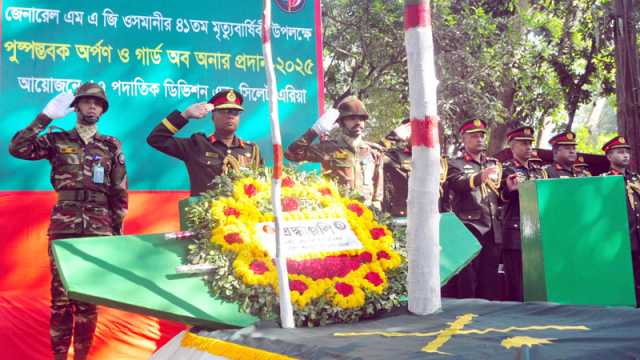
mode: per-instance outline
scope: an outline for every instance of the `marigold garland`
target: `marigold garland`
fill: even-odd
[[[361,249],[316,253],[289,257],[287,264],[289,272],[289,284],[297,325],[313,326],[332,322],[353,321],[379,311],[388,310],[402,294],[391,294],[388,283],[404,282],[403,274],[404,258],[393,249],[394,242],[390,229],[377,220],[375,214],[360,201],[343,196],[336,185],[318,176],[304,174],[288,174],[282,181],[282,203],[285,221],[323,219],[345,219],[362,245]],[[214,259],[220,265],[208,279],[213,293],[227,300],[240,303],[243,309],[262,317],[275,317],[276,307],[261,309],[253,301],[266,301],[263,296],[277,297],[278,285],[277,271],[273,260],[257,238],[256,227],[258,223],[274,221],[270,201],[270,184],[265,175],[252,174],[231,179],[231,186],[221,187],[207,197],[210,219],[198,223],[209,223],[211,227],[203,231],[210,234],[209,240],[191,248],[190,258],[200,262],[204,259]],[[229,281],[219,281],[225,276],[233,279]]]

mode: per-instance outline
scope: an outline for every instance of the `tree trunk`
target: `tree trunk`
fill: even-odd
[[[638,66],[638,55],[636,42],[634,5],[632,0],[615,0],[614,16],[614,31],[616,66],[616,91],[618,108],[617,113],[618,128],[620,133],[627,138],[631,146],[632,169],[638,169],[640,160],[640,70]]]

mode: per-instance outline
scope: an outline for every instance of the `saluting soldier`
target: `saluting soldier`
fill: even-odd
[[[518,190],[518,185],[528,180],[543,179],[548,178],[546,173],[537,163],[530,161],[533,153],[532,144],[534,137],[534,129],[525,125],[507,133],[507,138],[513,158],[504,162],[501,187],[501,200],[503,204],[502,238],[503,242],[503,260],[505,268],[506,286],[506,296],[509,301],[523,301],[523,284],[520,221],[520,206]]]
[[[195,103],[182,112],[174,110],[154,128],[147,139],[148,144],[160,151],[168,155],[182,160],[187,168],[190,184],[191,196],[197,196],[207,191],[212,181],[218,176],[244,168],[256,168],[262,166],[262,162],[259,147],[254,143],[240,139],[236,134],[243,108],[243,98],[240,93],[232,89],[225,89],[217,93],[206,103]],[[201,119],[205,117],[211,111],[214,128],[214,133],[208,136],[200,132],[193,134],[188,138],[181,138],[173,136],[192,119]]]
[[[576,160],[573,166],[576,177],[588,177],[592,176],[592,175],[589,169],[589,164],[585,162],[585,161],[583,156],[577,156]]]
[[[66,359],[73,334],[74,359],[86,359],[92,343],[97,321],[96,305],[70,299],[62,284],[52,253],[52,241],[67,238],[122,234],[123,222],[128,206],[127,175],[120,141],[113,137],[100,134],[97,130],[97,122],[109,107],[105,92],[98,84],[86,83],[78,87],[75,94],[62,93],[52,99],[30,125],[16,134],[11,141],[9,151],[13,156],[27,160],[47,159],[51,165],[51,182],[59,198],[53,209],[48,230],[50,270],[52,275],[50,333],[54,359]],[[54,131],[52,126],[46,134],[38,136],[53,120],[67,115],[72,111],[76,112],[76,127],[69,131]]]
[[[576,177],[577,175],[573,165],[577,159],[576,146],[577,145],[576,141],[575,132],[567,131],[552,137],[548,143],[552,145],[553,157],[554,161],[545,168],[549,178],[563,178]]]
[[[637,172],[632,172],[629,168],[631,158],[630,145],[623,136],[616,136],[605,144],[601,149],[605,152],[610,164],[610,170],[602,175],[619,175],[624,177],[626,187],[629,233],[631,241],[632,257],[635,281],[637,305],[640,305],[640,176]]]
[[[363,135],[366,121],[370,117],[363,103],[354,96],[349,96],[339,103],[337,110],[330,110],[318,119],[314,125],[298,139],[288,146],[285,156],[289,161],[299,162],[303,161],[320,162],[324,175],[362,196],[366,204],[380,209],[383,196],[383,155],[381,146],[364,140]],[[320,136],[320,143],[312,143]],[[336,122],[339,126],[335,127]]]
[[[405,119],[402,124],[389,133],[381,142],[385,149],[384,172],[384,180],[385,188],[384,193],[383,210],[394,216],[407,216],[408,181],[412,166],[412,148],[409,140],[411,133],[411,127],[409,119]],[[446,157],[441,157],[440,195],[439,204],[439,208],[441,212],[447,211],[448,203],[444,194],[444,183],[446,179],[448,163]]]
[[[457,276],[458,296],[463,297],[480,297],[495,301],[499,296],[498,268],[500,251],[499,247],[501,234],[498,216],[498,200],[502,168],[500,162],[496,159],[485,155],[485,140],[487,129],[487,123],[481,120],[473,120],[463,123],[459,130],[464,148],[461,156],[448,161],[448,173],[446,186],[451,193],[451,206],[452,210],[478,239],[482,246],[481,252],[475,260]]]

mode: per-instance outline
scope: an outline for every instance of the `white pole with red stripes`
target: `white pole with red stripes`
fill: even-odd
[[[439,257],[440,252],[439,239],[439,213],[438,209],[440,166],[440,147],[438,137],[437,99],[436,95],[437,81],[435,71],[430,4],[430,0],[405,0],[404,26],[405,30],[405,43],[408,65],[412,152],[412,171],[409,179],[408,210],[408,226],[407,230],[409,271],[408,276],[408,306],[410,311],[416,314],[423,315],[434,313],[441,308]]]
[[[279,287],[279,295],[281,326],[284,328],[294,328],[295,325],[289,287],[287,264],[286,248],[281,244],[282,234],[281,226],[283,222],[281,200],[281,181],[283,170],[283,157],[278,110],[278,97],[277,84],[272,56],[271,41],[271,0],[264,0],[262,27],[263,56],[265,61],[265,68],[266,72],[270,113],[272,143],[274,151],[274,164],[272,182],[272,202],[275,221],[276,233],[276,264],[278,273]]]

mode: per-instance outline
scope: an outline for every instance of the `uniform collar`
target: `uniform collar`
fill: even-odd
[[[246,143],[235,135],[234,136],[232,142],[231,147],[239,147],[244,148]],[[208,139],[212,144],[218,142],[222,144],[224,144],[222,141],[218,140],[215,134],[215,133],[211,135],[210,135]]]
[[[610,174],[613,175],[624,175],[624,172],[622,172],[616,169],[611,168],[609,171]]]
[[[574,169],[571,167],[572,168],[567,168],[563,166],[559,163],[558,162],[554,162],[554,166],[556,170],[563,170],[565,171],[573,174],[574,173]]]
[[[465,161],[475,161],[474,157],[469,153],[465,150],[463,150],[463,157]],[[481,152],[480,157],[480,161],[482,162],[486,161],[486,157],[484,153],[485,152]]]

